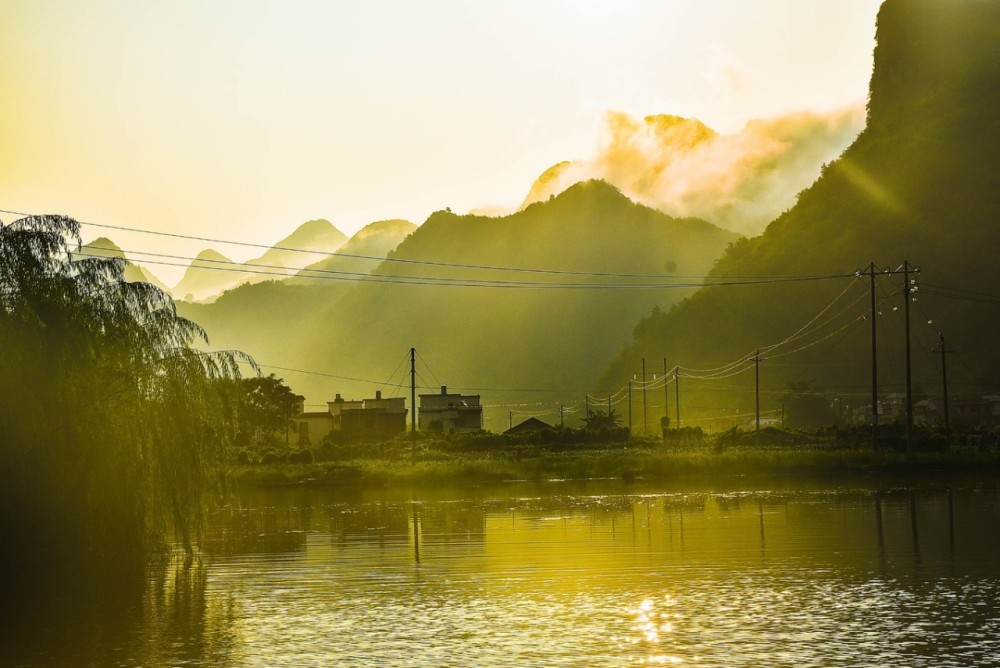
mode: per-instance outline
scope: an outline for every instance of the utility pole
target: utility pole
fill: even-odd
[[[560,427],[564,427],[564,408],[563,404],[560,404],[559,408],[560,418]]]
[[[509,424],[509,429],[511,429],[513,425],[512,424],[512,412],[513,411],[509,410],[508,420]]]
[[[415,463],[416,424],[416,391],[415,352],[415,348],[411,346],[410,355],[411,368],[410,372],[411,378],[411,464]]]
[[[677,428],[680,429],[681,425],[680,400],[679,385],[679,366],[675,366],[674,372],[675,378],[675,398],[676,406]]]
[[[590,408],[589,398],[589,394],[585,396],[586,412],[586,418],[590,418],[591,413]]]
[[[633,425],[632,404],[632,392],[633,380],[629,380],[628,385],[628,418],[629,432],[631,433]]]
[[[664,398],[664,417],[668,417],[668,427],[669,425],[669,410],[668,391],[667,368],[667,361],[665,357],[663,359],[663,376]]]
[[[415,348],[410,348],[410,356],[411,368],[410,372],[411,378],[411,433],[416,434],[416,389],[415,354]]]
[[[646,392],[646,371],[645,358],[642,358],[642,394],[643,416],[643,436],[647,435],[647,415]]]
[[[876,320],[877,312],[875,287],[876,269],[874,262],[871,262],[868,268],[864,271],[859,269],[856,273],[857,276],[868,275],[870,280],[871,337],[872,383],[872,443],[875,451],[879,451],[878,436],[878,376],[877,353],[877,333]]]
[[[877,357],[877,332],[876,319],[878,315],[875,289],[876,267],[873,261],[866,270],[859,269],[855,272],[857,277],[864,276],[869,276],[871,309],[872,381],[872,439],[874,448],[877,452],[879,448],[878,439],[878,380]],[[909,265],[908,261],[903,261],[902,270],[896,270],[884,269],[883,274],[890,275],[902,273],[904,277],[904,284],[903,291],[905,302],[904,308],[905,314],[906,349],[907,442],[907,452],[911,453],[912,411],[912,404],[910,348],[909,313],[910,294],[914,290],[910,277],[910,273],[918,273],[920,268]]]
[[[914,288],[915,279],[910,280],[911,267],[905,259],[903,265],[904,286],[903,290],[904,300],[906,371],[906,432],[907,454],[912,456],[912,435],[913,421],[912,398],[911,351],[910,328],[910,316],[909,318],[911,295]],[[920,268],[912,267],[914,273],[918,272]]]
[[[760,432],[760,404],[759,381],[759,365],[760,357],[758,348],[755,353],[754,359],[755,365],[755,396],[756,418],[756,431]]]
[[[943,392],[943,399],[944,419],[946,442],[946,448],[950,449],[950,430],[949,407],[949,399],[947,381],[946,354],[951,351],[947,350],[943,334],[939,334],[939,341],[938,345],[941,356],[942,368]]]

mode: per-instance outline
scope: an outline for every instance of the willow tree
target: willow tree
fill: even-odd
[[[89,258],[70,254],[80,246],[79,222],[63,216],[31,216],[0,227],[0,531],[6,546],[1,558],[43,565],[81,561],[81,557],[114,558],[138,563],[163,549],[172,534],[190,551],[201,526],[206,499],[218,489],[219,471],[231,419],[219,395],[220,380],[238,377],[241,363],[254,364],[248,357],[235,352],[205,353],[195,347],[208,339],[198,325],[177,315],[171,297],[153,285],[124,281],[125,261],[119,258]]]

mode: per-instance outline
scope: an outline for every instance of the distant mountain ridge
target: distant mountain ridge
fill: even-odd
[[[409,221],[396,219],[372,222],[360,230],[337,250],[337,254],[327,257],[307,266],[288,282],[295,284],[312,284],[341,277],[349,280],[351,274],[367,274],[377,267],[379,261],[387,256],[402,243],[405,238],[415,230],[417,226]]]
[[[578,400],[629,337],[633,322],[654,307],[667,308],[694,288],[620,289],[626,283],[676,283],[675,275],[703,275],[736,236],[698,219],[675,219],[629,200],[615,187],[597,181],[575,185],[552,199],[506,217],[485,217],[438,211],[410,233],[386,261],[353,282],[334,281],[267,283],[232,290],[213,304],[186,306],[182,312],[206,327],[215,347],[244,349],[265,364],[307,370],[311,374],[286,374],[286,380],[312,403],[323,402],[336,392],[359,397],[371,392],[372,385],[352,379],[384,379],[413,346],[434,373],[422,379],[422,387],[482,388],[490,403],[525,400],[521,387],[540,400]],[[488,414],[495,424],[503,410],[490,408]]]
[[[175,298],[187,301],[205,301],[215,299],[225,291],[246,283],[254,283],[295,274],[287,270],[304,267],[322,255],[335,252],[349,239],[326,219],[316,219],[300,225],[296,230],[259,256],[244,263],[236,263],[215,250],[208,249],[199,253],[171,291]]]

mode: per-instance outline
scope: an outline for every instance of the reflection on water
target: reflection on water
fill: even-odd
[[[801,493],[622,493],[622,488],[572,493],[556,484],[543,492],[510,488],[460,498],[375,496],[345,500],[327,492],[302,490],[251,494],[240,507],[215,513],[202,564],[172,566],[155,573],[139,599],[52,603],[67,614],[45,613],[4,646],[17,665],[384,666],[631,666],[654,665],[741,666],[1000,666],[1000,563],[996,558],[1000,497],[996,490],[866,490]]]

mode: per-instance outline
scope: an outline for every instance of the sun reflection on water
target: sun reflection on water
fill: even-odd
[[[631,628],[633,635],[628,639],[629,644],[644,649],[648,654],[636,658],[636,665],[679,665],[684,663],[683,659],[674,653],[670,653],[665,645],[675,645],[677,639],[673,637],[678,619],[678,613],[672,609],[677,606],[677,600],[668,594],[663,596],[659,606],[653,598],[643,599],[638,606],[626,610],[633,620]]]

